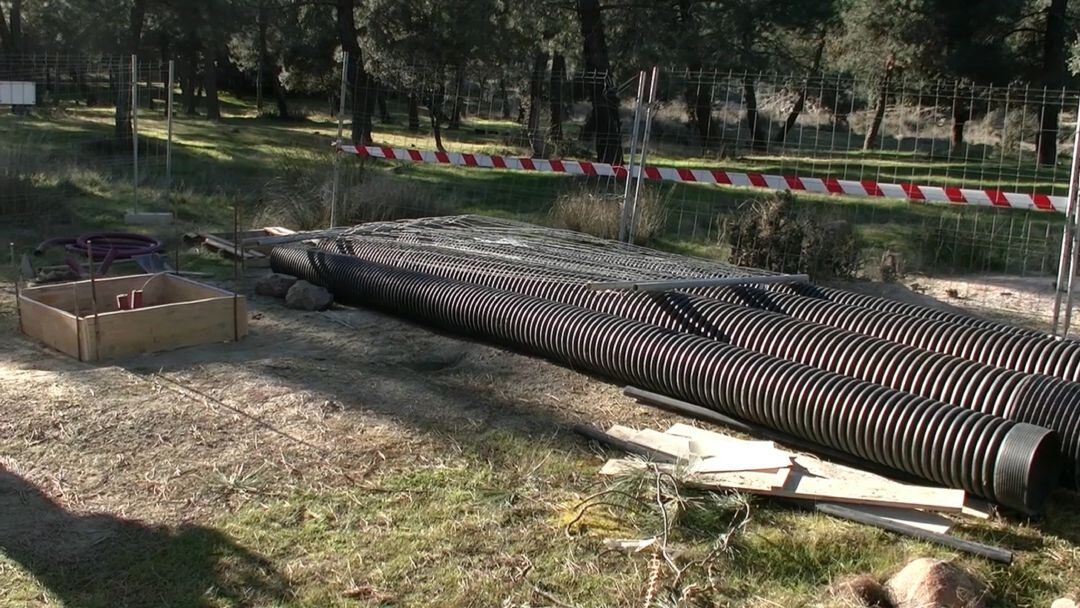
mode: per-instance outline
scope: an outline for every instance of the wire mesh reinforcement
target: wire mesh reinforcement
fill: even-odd
[[[1059,340],[1050,334],[952,312],[817,285],[780,284],[767,286],[767,296],[760,290],[723,287],[695,291],[726,301],[771,310],[806,320],[972,360],[1002,368],[1057,377],[1069,381],[1080,381],[1080,340]],[[341,236],[366,242],[394,242],[426,246],[472,258],[527,263],[531,273],[539,273],[546,278],[568,282],[745,276],[768,273],[707,260],[652,250],[571,232],[500,219],[466,215],[359,225],[341,232]]]
[[[1060,434],[1063,454],[1063,479],[1068,486],[1080,487],[1080,435],[1074,427],[1080,423],[1080,384],[1005,370],[958,357],[947,355],[763,310],[738,304],[747,302],[746,292],[756,292],[758,298],[768,298],[774,294],[748,289],[706,289],[701,292],[726,294],[738,303],[679,292],[654,293],[591,291],[580,281],[567,281],[567,275],[538,269],[527,263],[489,259],[439,248],[396,242],[370,242],[354,237],[320,241],[320,248],[377,263],[560,302],[723,341],[739,347],[812,366],[969,409],[1022,422],[1039,422]],[[791,299],[813,300],[796,296],[785,296]],[[853,309],[855,313],[873,312]]]
[[[574,367],[691,401],[948,486],[963,489],[1030,514],[1040,511],[1058,475],[1057,436],[1048,430],[949,405],[700,337],[566,304],[409,271],[316,250],[277,247],[271,255],[272,268],[328,287],[341,301],[370,306],[463,334],[501,343]]]
[[[537,268],[559,273],[575,273],[603,280],[634,280],[767,275],[771,272],[669,253],[601,238],[578,232],[557,229],[505,219],[474,215],[459,215],[362,224],[339,232],[341,236],[372,241],[396,242],[435,246],[459,252],[512,261],[526,262]]]

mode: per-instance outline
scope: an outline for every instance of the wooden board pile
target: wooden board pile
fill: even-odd
[[[905,484],[862,470],[825,461],[810,455],[785,451],[771,441],[744,440],[725,434],[678,423],[665,432],[648,429],[635,429],[617,425],[610,428],[605,435],[641,448],[640,452],[668,462],[649,462],[640,458],[609,459],[600,470],[601,475],[620,476],[648,470],[653,467],[676,478],[683,485],[699,489],[730,490],[822,505],[831,504],[937,534],[946,534],[955,522],[942,514],[965,515],[984,519],[990,517],[985,506],[967,498],[963,490]]]

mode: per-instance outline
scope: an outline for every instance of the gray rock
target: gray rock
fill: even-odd
[[[958,567],[948,562],[927,558],[920,558],[912,561],[885,584],[892,604],[897,608],[984,608],[987,592],[985,586]]]
[[[834,604],[840,606],[874,608],[891,608],[891,603],[886,590],[880,582],[868,574],[862,574],[837,581],[829,588],[829,592],[834,600]]]
[[[333,301],[333,295],[325,289],[302,280],[298,280],[289,288],[285,298],[286,305],[290,308],[315,311],[328,309]]]
[[[1078,604],[1074,600],[1070,598],[1059,598],[1052,603],[1050,608],[1077,608]]]
[[[284,298],[292,286],[297,282],[298,278],[289,275],[278,273],[271,273],[259,279],[255,285],[255,293],[259,295],[281,298]]]

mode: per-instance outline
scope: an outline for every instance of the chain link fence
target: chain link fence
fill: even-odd
[[[162,204],[148,195],[147,186],[160,186],[167,178],[167,62],[143,61],[129,57],[44,55],[0,56],[0,82],[32,83],[35,94],[34,105],[10,105],[0,121],[0,211],[7,222],[21,224],[75,222],[100,212],[90,202],[107,189],[109,196],[124,198],[131,210]]]
[[[305,228],[422,215],[482,213],[616,236],[627,183],[621,176],[493,169],[428,162],[431,153],[596,162],[619,166],[629,161],[635,111],[645,114],[639,77],[576,72],[559,57],[540,53],[531,65],[398,66],[361,72],[355,64],[342,71],[341,85],[316,98],[295,99],[289,120],[273,118],[234,94],[222,93],[222,120],[203,124],[186,115],[200,103],[199,75],[189,75],[177,122],[178,177],[170,180],[166,112],[169,89],[167,61],[136,59],[133,81],[131,57],[41,56],[0,57],[0,81],[33,81],[38,97],[36,106],[4,108],[0,121],[0,209],[7,223],[37,224],[40,235],[54,235],[58,219],[71,224],[93,221],[102,209],[176,210],[190,224],[207,227],[219,207],[241,201],[247,222]],[[916,79],[893,73],[870,79],[821,74],[785,75],[674,68],[660,71],[645,154],[647,166],[758,176],[754,186],[772,185],[759,176],[924,186],[997,192],[1045,201],[1066,195],[1078,93],[1016,85],[1002,87]],[[1018,209],[806,193],[778,207],[771,189],[665,179],[642,184],[646,209],[637,239],[660,247],[724,259],[751,260],[777,269],[894,278],[989,274],[1028,277],[1048,286],[1056,268],[1062,229],[1060,214]],[[340,139],[426,154],[420,160],[388,161],[337,154],[332,149],[341,129]],[[835,262],[823,246],[836,241],[855,264]],[[794,235],[774,234],[780,224],[794,228]],[[132,144],[132,117],[138,126],[138,148]],[[125,112],[135,94],[135,115]]]

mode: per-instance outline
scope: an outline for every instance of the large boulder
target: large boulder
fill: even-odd
[[[927,558],[921,558],[912,561],[886,583],[886,587],[891,603],[897,608],[984,608],[987,591],[984,585],[956,566],[948,562]]]
[[[255,285],[255,293],[259,295],[281,298],[285,297],[289,290],[299,279],[290,275],[279,273],[271,273],[259,279]]]
[[[288,307],[303,310],[316,311],[328,309],[333,301],[333,295],[324,288],[299,279],[288,290],[284,301]]]

